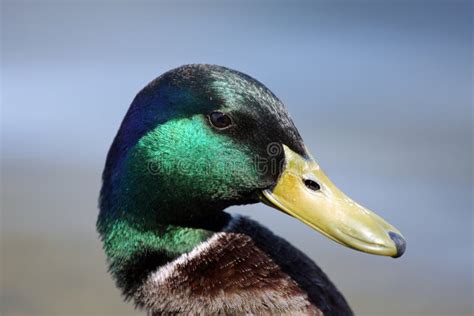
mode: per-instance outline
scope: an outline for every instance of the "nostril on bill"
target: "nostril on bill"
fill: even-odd
[[[397,258],[402,256],[406,249],[406,242],[404,238],[398,234],[393,232],[390,232],[388,233],[390,237],[394,242],[396,246],[397,252],[397,254],[393,256],[393,258]]]
[[[303,182],[307,188],[313,191],[317,191],[320,190],[320,186],[317,182],[310,179],[303,179]]]

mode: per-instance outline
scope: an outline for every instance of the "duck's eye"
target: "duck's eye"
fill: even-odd
[[[229,127],[232,123],[232,122],[231,118],[227,115],[223,113],[218,111],[215,111],[209,114],[209,120],[211,124],[215,127],[219,129],[223,129]]]
[[[320,190],[320,185],[316,182],[312,180],[308,179],[303,179],[303,181],[306,187],[311,190],[313,191],[317,191]]]

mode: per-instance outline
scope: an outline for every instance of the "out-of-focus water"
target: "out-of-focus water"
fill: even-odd
[[[232,212],[243,213],[261,222],[310,255],[336,283],[359,315],[472,315],[472,4],[468,1],[375,1],[265,2],[108,2],[2,1],[2,140],[1,313],[7,315],[77,315],[134,314],[131,304],[123,303],[109,276],[95,229],[100,176],[108,147],[128,106],[136,93],[149,81],[168,69],[187,63],[215,63],[246,72],[266,84],[287,106],[304,139],[322,166],[337,185],[356,200],[374,210],[400,229],[408,241],[407,253],[398,260],[366,255],[342,247],[326,239],[295,220],[260,204],[233,208]]]

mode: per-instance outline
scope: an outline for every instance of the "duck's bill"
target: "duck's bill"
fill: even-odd
[[[338,243],[357,250],[373,254],[395,257],[401,256],[405,250],[405,241],[400,232],[379,216],[350,199],[332,183],[312,158],[305,158],[283,145],[285,156],[285,166],[274,188],[262,191],[261,198],[263,202],[296,218]]]

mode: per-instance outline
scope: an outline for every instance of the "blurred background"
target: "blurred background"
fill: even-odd
[[[339,287],[358,315],[472,315],[473,279],[472,158],[472,3],[468,1],[204,1],[198,2],[168,1],[1,1],[2,148],[1,189],[1,315],[140,315],[131,304],[123,302],[108,273],[95,226],[100,178],[107,150],[132,99],[145,84],[167,70],[188,63],[210,63],[224,65],[249,74],[267,85],[287,106],[306,143],[331,178],[342,189],[360,203],[378,212],[403,232],[409,244],[405,255],[399,259],[371,256],[343,248],[295,220],[261,204],[231,208],[232,212],[247,214],[267,226],[310,255]]]

